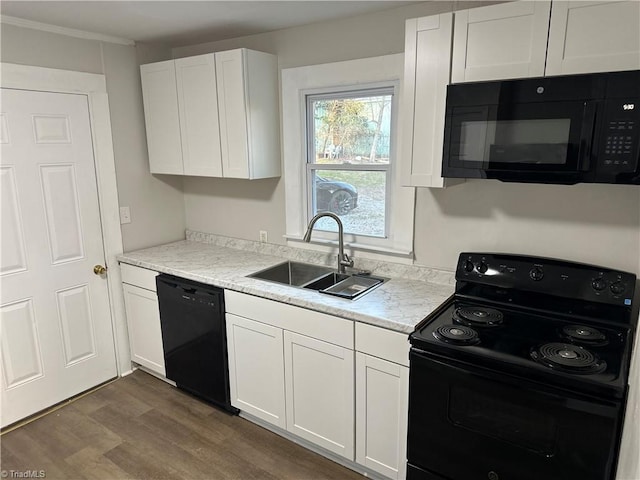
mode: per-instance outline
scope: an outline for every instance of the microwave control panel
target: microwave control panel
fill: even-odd
[[[620,173],[635,172],[638,168],[638,164],[640,152],[640,102],[636,99],[627,101],[619,99],[606,101],[603,132],[600,142],[598,161],[599,171],[615,174]]]

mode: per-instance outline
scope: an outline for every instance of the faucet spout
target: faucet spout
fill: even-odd
[[[345,269],[347,266],[352,267],[354,263],[344,251],[344,230],[342,222],[338,216],[331,212],[322,212],[315,215],[310,221],[303,239],[306,242],[310,242],[314,225],[320,218],[329,217],[335,220],[338,226],[338,240],[339,244],[338,263],[338,269],[339,273],[345,273]]]

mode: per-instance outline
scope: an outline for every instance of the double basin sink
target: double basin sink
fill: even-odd
[[[329,267],[291,261],[287,261],[249,275],[247,277],[303,288],[314,290],[327,294],[349,299],[354,299],[368,292],[385,281],[383,278],[359,274],[342,274]]]

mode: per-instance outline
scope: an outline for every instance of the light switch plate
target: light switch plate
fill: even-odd
[[[131,219],[130,208],[127,206],[123,207],[120,207],[120,223],[123,224],[127,224],[131,223]]]

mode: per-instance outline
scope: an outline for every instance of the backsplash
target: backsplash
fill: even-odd
[[[208,233],[186,230],[186,240],[192,241],[280,257],[284,259],[323,265],[332,266],[336,265],[336,254],[296,248],[229,237]],[[429,282],[447,285],[455,285],[455,279],[454,272],[414,265],[406,265],[363,258],[354,257],[354,269],[369,271],[376,275],[392,278],[402,278]]]

